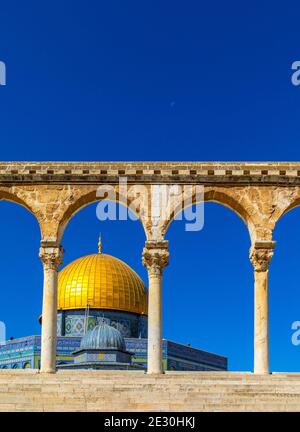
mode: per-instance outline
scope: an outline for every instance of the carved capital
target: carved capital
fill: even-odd
[[[142,260],[143,264],[147,269],[150,275],[161,275],[163,268],[168,265],[169,258],[168,245],[168,241],[163,241],[161,242],[146,242],[143,252]]]
[[[62,263],[63,251],[62,247],[54,246],[50,246],[42,245],[40,249],[39,255],[41,259],[45,269],[59,270],[58,269],[59,267]]]
[[[269,264],[273,256],[274,252],[275,242],[273,241],[257,241],[250,249],[250,260],[253,266],[255,271],[259,272],[263,272],[268,270]]]

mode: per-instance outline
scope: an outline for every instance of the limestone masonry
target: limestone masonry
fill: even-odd
[[[141,372],[116,371],[112,372],[102,371],[61,371],[56,374],[40,374],[32,370],[18,371],[9,370],[0,372],[0,411],[104,411],[108,412],[131,411],[175,411],[179,412],[218,411],[300,411],[300,374],[257,375],[244,373],[224,372],[169,372],[164,375],[147,375]]]
[[[51,380],[47,374],[52,372],[65,385],[70,376],[60,372],[56,375],[55,361],[57,332],[57,284],[58,268],[63,258],[62,237],[69,220],[83,207],[100,199],[97,193],[99,186],[110,185],[115,193],[116,201],[130,207],[133,198],[122,193],[120,178],[126,178],[128,185],[142,185],[141,199],[137,213],[145,232],[145,244],[141,246],[142,258],[148,272],[149,284],[148,315],[148,375],[136,375],[150,380],[153,386],[153,400],[144,392],[144,404],[140,398],[140,391],[143,385],[139,378],[132,379],[131,386],[138,382],[131,405],[124,401],[124,409],[135,407],[154,409],[156,385],[166,386],[176,380],[188,400],[186,406],[190,409],[208,409],[213,406],[218,409],[243,406],[260,408],[265,405],[271,409],[299,409],[299,375],[269,376],[268,272],[270,262],[274,253],[275,242],[273,232],[277,222],[287,212],[300,204],[300,162],[92,162],[1,162],[0,167],[0,199],[12,201],[24,206],[37,218],[41,232],[40,256],[44,267],[43,318],[41,345],[41,375],[14,375],[18,378],[11,381],[13,375],[0,375],[2,381],[9,377],[13,394],[11,398],[15,410],[25,402],[20,394],[20,405],[16,401],[16,385],[33,378],[38,389],[44,373],[44,384]],[[194,204],[199,202],[193,188],[182,187],[172,198],[172,211],[168,218],[153,217],[146,204],[156,205],[152,198],[154,185],[203,186],[203,200],[216,202],[229,208],[241,218],[248,228],[251,245],[249,255],[253,267],[254,283],[254,375],[211,375],[212,382],[216,385],[215,390],[207,387],[208,375],[180,375],[175,380],[175,375],[162,375],[162,319],[161,314],[163,269],[171,260],[165,234],[178,209],[183,208],[187,199]],[[165,386],[165,408],[176,409],[175,400],[171,403],[170,398],[179,398],[178,407],[182,408],[181,401],[182,395],[174,388]],[[83,394],[89,381],[80,374]],[[31,400],[39,400],[39,391],[35,390]],[[57,384],[57,395],[64,388]],[[41,401],[39,407],[46,410],[46,405]],[[248,397],[252,391],[253,407]],[[78,396],[78,409],[82,401]],[[93,379],[96,375],[90,374],[89,379]],[[215,396],[221,403],[215,403]],[[161,409],[165,409],[161,399]],[[86,407],[92,409],[92,403]]]

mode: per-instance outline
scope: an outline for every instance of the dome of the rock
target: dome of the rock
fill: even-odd
[[[59,273],[58,286],[58,310],[67,310],[84,309],[88,307],[90,309],[105,309],[129,312],[143,315],[147,315],[147,293],[143,282],[136,272],[124,262],[117,258],[107,254],[98,253],[80,257],[68,265]]]

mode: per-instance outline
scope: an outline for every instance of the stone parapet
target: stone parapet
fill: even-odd
[[[147,182],[158,183],[163,180],[165,182],[185,182],[224,183],[259,183],[300,184],[300,162],[177,162],[172,162],[0,162],[0,182],[4,183],[35,182],[45,183],[52,182],[72,183],[105,181],[115,183],[121,175],[128,177],[128,182]]]

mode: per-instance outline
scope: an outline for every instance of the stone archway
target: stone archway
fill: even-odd
[[[152,185],[200,185],[204,187],[205,200],[218,202],[230,208],[244,220],[250,233],[251,243],[250,258],[254,268],[255,286],[255,373],[268,373],[268,287],[268,267],[274,251],[273,231],[276,223],[282,215],[300,203],[300,164],[296,162],[291,163],[211,162],[33,162],[0,162],[0,198],[14,201],[24,206],[34,214],[40,226],[42,239],[40,254],[44,267],[43,331],[42,336],[42,371],[47,372],[55,372],[55,357],[56,331],[54,323],[56,316],[57,271],[62,257],[60,243],[63,231],[70,218],[82,207],[96,200],[96,191],[99,186],[111,185],[118,194],[120,179],[125,177],[128,185],[143,187],[150,197],[150,211],[140,215],[147,239],[143,255],[144,262],[148,270],[153,319],[148,321],[151,328],[153,350],[149,354],[149,363],[154,367],[147,372],[162,372],[159,368],[160,352],[155,349],[161,339],[159,328],[161,324],[160,307],[162,302],[160,298],[162,271],[168,260],[168,243],[163,239],[167,228],[174,215],[166,222],[156,218],[155,223],[152,217]]]
[[[136,208],[133,204],[135,197],[127,197],[121,194],[119,190],[119,185],[106,185],[111,190],[106,192],[103,183],[100,187],[104,189],[98,192],[99,186],[86,187],[73,187],[71,191],[71,199],[69,199],[69,205],[67,206],[61,211],[59,223],[57,229],[57,238],[60,243],[65,229],[71,219],[82,209],[90,204],[102,201],[111,201],[117,204],[121,204],[129,210],[133,212],[141,224],[144,230],[146,239],[149,238],[149,234],[146,223],[146,219],[141,214],[142,210],[140,206]],[[111,192],[114,196],[108,196]]]

